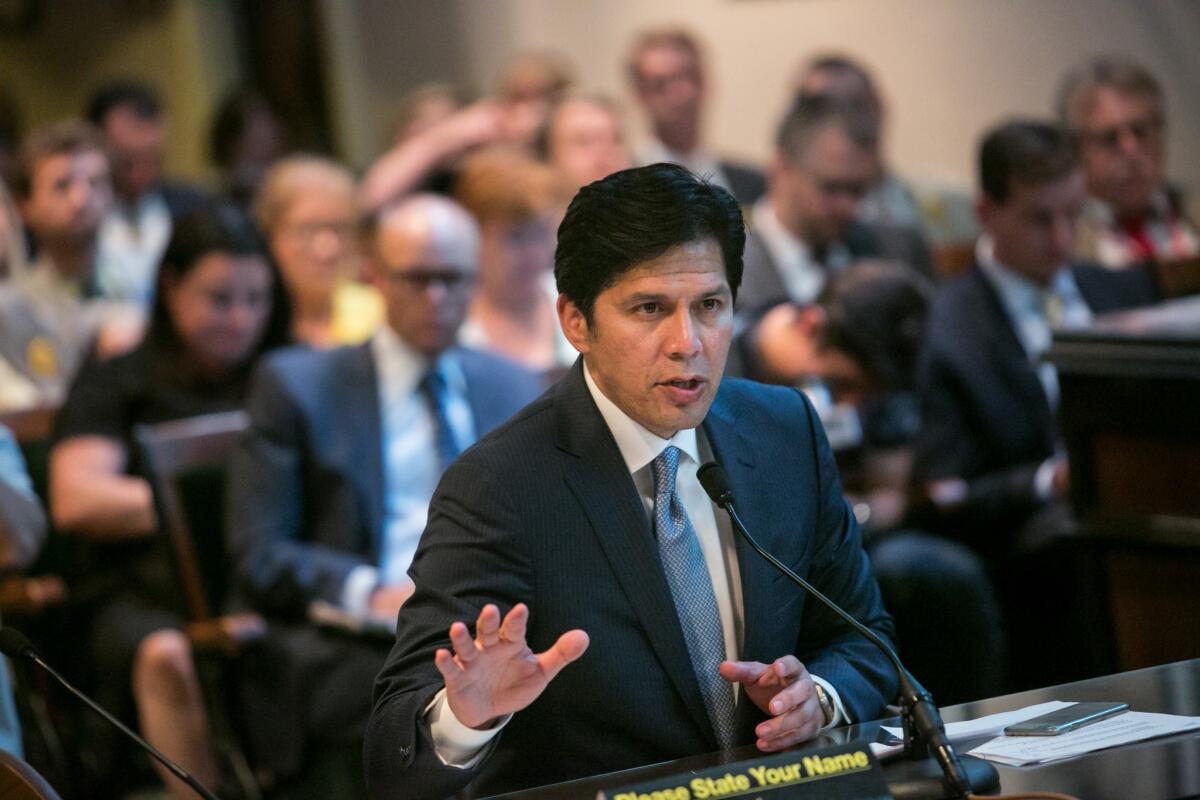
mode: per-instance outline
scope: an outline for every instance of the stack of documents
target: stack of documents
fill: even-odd
[[[1074,757],[1086,753],[1134,742],[1200,729],[1200,718],[1165,714],[1130,711],[1087,726],[1055,736],[999,736],[972,750],[968,754],[999,763],[1016,766],[1041,763]]]
[[[1028,736],[1013,737],[1000,735],[1006,727],[1074,704],[1069,702],[1052,701],[1009,712],[995,714],[968,721],[946,724],[946,734],[953,741],[994,735],[991,740],[969,751],[970,755],[1003,764],[1015,766],[1034,764],[1063,759],[1128,743],[1200,729],[1200,717],[1191,717],[1130,711],[1061,735],[1048,737]],[[871,748],[878,759],[901,752],[903,745],[872,743]],[[899,740],[903,735],[901,728],[885,727],[881,729]]]

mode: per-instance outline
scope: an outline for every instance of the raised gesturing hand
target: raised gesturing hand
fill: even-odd
[[[488,603],[478,615],[474,639],[463,622],[452,623],[449,634],[453,650],[439,649],[435,655],[435,664],[445,680],[447,701],[456,718],[466,726],[480,729],[490,727],[500,717],[521,710],[533,702],[562,668],[579,658],[588,647],[589,637],[584,631],[576,629],[563,633],[551,647],[541,654],[534,654],[526,643],[525,637],[529,611],[526,605],[518,604],[501,620],[498,606]]]

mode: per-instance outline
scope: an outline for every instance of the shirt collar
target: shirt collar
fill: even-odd
[[[664,439],[649,431],[626,414],[601,391],[594,381],[585,362],[583,368],[585,383],[601,415],[611,432],[630,473],[634,474],[648,465],[669,446],[677,446],[684,455],[691,458],[696,464],[700,463],[696,429],[682,429],[669,439]]]
[[[793,234],[779,219],[775,209],[766,196],[754,204],[752,215],[754,229],[759,235],[776,263],[787,266],[812,262],[812,252],[806,242]]]
[[[371,351],[379,376],[380,388],[393,393],[395,397],[403,397],[415,391],[426,373],[431,367],[430,360],[407,344],[389,325],[380,325],[370,342]],[[465,376],[452,350],[441,353],[433,366],[441,372],[450,391],[459,394],[465,393]]]
[[[978,239],[976,246],[976,258],[981,268],[999,292],[1004,296],[1013,300],[1035,304],[1047,294],[1056,294],[1060,296],[1075,296],[1079,293],[1069,268],[1065,265],[1059,268],[1048,285],[1043,287],[1023,275],[1000,263],[994,256],[994,243],[989,235],[985,234]]]

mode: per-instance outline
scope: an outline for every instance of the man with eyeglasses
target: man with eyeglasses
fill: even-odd
[[[1138,63],[1116,57],[1100,56],[1070,71],[1059,90],[1058,107],[1061,123],[1075,136],[1086,176],[1089,199],[1080,221],[1076,258],[1117,269],[1142,263],[1192,257],[1200,254],[1200,238],[1193,223],[1184,215],[1178,195],[1169,188],[1164,175],[1165,143],[1165,109],[1162,89],[1153,75]]]
[[[414,588],[406,573],[425,524],[429,501],[445,467],[463,450],[538,395],[538,379],[510,361],[454,345],[472,294],[478,262],[479,230],[470,215],[456,203],[431,195],[417,195],[381,212],[365,237],[369,272],[385,303],[386,324],[363,345],[324,351],[293,349],[269,358],[256,376],[249,400],[250,428],[231,464],[228,527],[239,592],[246,602],[269,619],[269,635],[249,666],[252,703],[263,706],[248,715],[278,775],[295,775],[311,745],[357,752],[370,707],[371,686],[387,652],[389,639],[348,636],[330,626],[391,635],[399,610]]]
[[[798,97],[779,126],[767,195],[754,206],[745,255],[745,272],[738,300],[738,334],[757,337],[762,314],[779,303],[812,304],[830,276],[862,258],[886,257],[911,265],[913,246],[888,230],[862,223],[858,218],[859,207],[876,180],[877,115],[861,104],[825,95]],[[735,364],[729,368],[736,374],[756,374],[756,363]]]

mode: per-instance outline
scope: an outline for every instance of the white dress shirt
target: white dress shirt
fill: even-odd
[[[671,163],[684,167],[694,174],[732,193],[732,188],[718,158],[704,148],[698,147],[690,153],[684,154],[673,151],[660,141],[652,138],[646,142],[640,150],[638,160],[642,166],[658,163]]]
[[[371,592],[380,585],[396,585],[404,581],[427,520],[429,503],[441,475],[436,443],[436,421],[419,384],[429,368],[429,361],[410,347],[386,324],[377,331],[370,344],[376,371],[383,451],[384,495],[383,539],[379,564],[375,566],[362,565],[351,571],[343,588],[341,605],[352,615],[365,617]],[[452,435],[461,451],[475,440],[473,415],[466,397],[466,379],[454,354],[448,351],[438,359],[438,367],[446,378],[448,416]]]
[[[669,440],[657,436],[629,417],[598,388],[585,365],[584,375],[587,388],[612,434],[643,502],[648,518],[653,519],[654,494],[652,462],[667,447],[673,445],[681,449],[676,490],[700,542],[713,587],[723,630],[727,659],[738,660],[744,633],[744,609],[734,535],[727,515],[719,513],[696,477],[699,466],[713,456],[703,432],[693,428],[679,431]],[[512,716],[506,716],[490,729],[478,730],[461,725],[448,705],[443,687],[426,708],[432,739],[438,757],[448,766],[472,768],[486,755],[486,748]],[[835,705],[835,714],[830,726],[850,721],[836,689],[821,678],[812,676],[829,694]],[[735,699],[740,690],[740,684],[734,684]]]
[[[854,260],[847,247],[839,242],[830,244],[824,264],[815,258],[811,247],[787,228],[779,219],[768,197],[764,197],[754,205],[752,214],[754,230],[765,246],[776,268],[790,300],[798,304],[809,304],[815,300],[823,288],[830,272],[843,269]]]
[[[169,209],[161,194],[155,191],[144,195],[131,207],[119,203],[105,216],[98,234],[97,285],[104,296],[135,303],[148,309],[153,295],[158,266],[171,236],[173,225]]]

